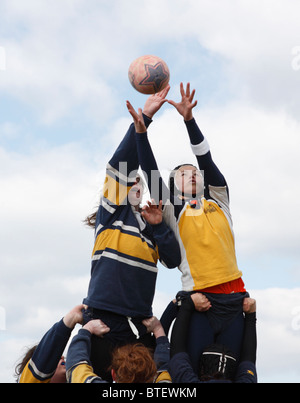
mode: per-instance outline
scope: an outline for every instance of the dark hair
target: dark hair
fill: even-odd
[[[97,212],[96,210],[95,212],[86,217],[83,221],[85,225],[86,225],[92,228],[96,228],[95,227]]]
[[[33,355],[38,345],[36,345],[27,349],[27,351],[20,362],[16,365],[15,372],[16,381],[19,382],[22,374],[28,362],[29,362]]]
[[[233,380],[236,372],[237,364],[236,356],[229,349],[222,345],[214,344],[205,349],[202,354],[200,359],[199,368],[199,377],[201,381],[216,380],[220,379]]]

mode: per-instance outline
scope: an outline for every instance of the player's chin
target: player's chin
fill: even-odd
[[[131,194],[129,198],[129,203],[133,206],[137,206],[141,204],[142,200],[142,198],[135,195]]]

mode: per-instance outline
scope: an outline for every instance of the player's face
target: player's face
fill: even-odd
[[[129,192],[128,197],[129,203],[133,206],[137,206],[141,203],[143,195],[143,184],[139,177],[137,177],[136,180],[135,184],[132,186]]]
[[[66,370],[65,361],[64,357],[61,357],[61,360],[60,360],[54,375],[53,376],[51,380],[51,383],[66,383]]]
[[[175,183],[177,187],[185,196],[198,195],[203,193],[204,186],[204,182],[203,177],[200,171],[193,166],[186,165],[179,168],[176,173],[175,178]]]

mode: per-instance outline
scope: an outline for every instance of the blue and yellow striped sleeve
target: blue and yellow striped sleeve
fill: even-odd
[[[107,165],[106,170],[106,175],[103,192],[104,199],[109,203],[118,206],[122,205],[127,196],[131,186],[133,186],[136,180],[137,172],[139,165],[135,135],[135,129],[134,124],[131,124],[125,136],[118,147],[113,156]],[[149,126],[152,120],[144,115],[145,125]]]
[[[72,330],[66,326],[62,320],[55,324],[44,336],[37,347],[30,361],[28,362],[21,375],[19,383],[49,383],[55,372],[59,362],[63,354],[70,337]]]
[[[94,373],[90,360],[89,353],[91,349],[91,334],[88,330],[81,328],[78,333],[73,339],[69,347],[66,363],[67,377],[67,383],[107,383],[104,381]]]

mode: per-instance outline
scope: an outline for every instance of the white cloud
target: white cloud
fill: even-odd
[[[114,106],[112,91],[106,80],[111,74],[112,66],[115,61],[113,55],[109,50],[105,29],[109,27],[108,20],[99,8],[94,17],[86,10],[86,3],[81,1],[71,2],[53,2],[49,3],[32,1],[28,2],[13,1],[5,3],[4,14],[16,30],[11,31],[7,26],[7,30],[12,35],[4,40],[7,51],[7,69],[4,81],[1,81],[1,88],[40,112],[42,122],[49,123],[68,115],[79,107],[82,113],[97,120],[110,116]]]
[[[60,303],[64,303],[64,291],[63,282],[72,277],[89,276],[90,270],[90,258],[93,241],[93,231],[84,227],[83,220],[97,206],[99,194],[98,187],[102,186],[98,176],[99,172],[93,170],[81,150],[73,146],[45,150],[28,156],[1,151],[0,165],[1,169],[0,183],[1,191],[0,201],[1,205],[0,214],[1,224],[0,233],[1,245],[0,264],[1,268],[0,305],[7,310],[8,326],[20,326],[14,319],[14,309],[19,313],[18,317],[25,321],[32,315],[32,309],[38,307],[56,310]],[[82,295],[79,304],[85,295]]]
[[[272,1],[268,0],[242,1],[231,0],[225,1],[212,1],[206,0],[195,3],[191,0],[186,8],[185,21],[189,21],[189,28],[198,39],[201,44],[209,50],[221,56],[227,60],[228,76],[236,96],[250,100],[261,107],[272,110],[279,110],[284,109],[298,118],[298,114],[300,98],[297,89],[300,82],[300,76],[291,67],[292,58],[291,53],[292,49],[299,44],[298,17],[300,9],[297,1],[292,0],[284,1],[280,0]]]
[[[215,0],[187,1],[183,4],[179,1],[161,1],[143,2],[133,0],[130,7],[123,1],[117,0],[108,6],[105,1],[55,1],[49,2],[6,0],[2,6],[3,41],[7,54],[7,70],[0,83],[2,89],[38,110],[44,123],[52,123],[79,110],[85,116],[98,122],[107,121],[119,106],[118,98],[125,88],[131,88],[127,79],[127,69],[132,59],[157,47],[160,56],[169,58],[172,81],[175,85],[179,79],[171,73],[180,74],[176,66],[179,62],[184,76],[184,65],[190,62],[191,55],[187,54],[186,47],[189,40],[198,40],[199,48],[193,50],[201,56],[204,49],[223,60],[226,73],[223,84],[231,94],[240,99],[245,98],[262,107],[279,110],[283,108],[296,116],[299,109],[299,95],[296,89],[300,81],[300,76],[292,67],[292,49],[299,44],[298,27],[299,3],[292,0],[239,1],[233,0],[221,1]],[[194,72],[190,79],[196,81],[200,73]],[[201,74],[201,69],[195,56],[193,60]]]
[[[17,138],[18,134],[20,131],[20,127],[16,124],[12,122],[6,122],[0,125],[0,140],[12,140],[16,138]]]
[[[299,322],[300,292],[300,288],[290,289],[279,289],[255,290],[251,293],[258,303],[257,309],[258,323],[258,359],[257,363],[259,375],[264,382],[300,382],[300,372],[298,363],[298,359],[300,352],[300,335],[299,328],[296,326]]]

